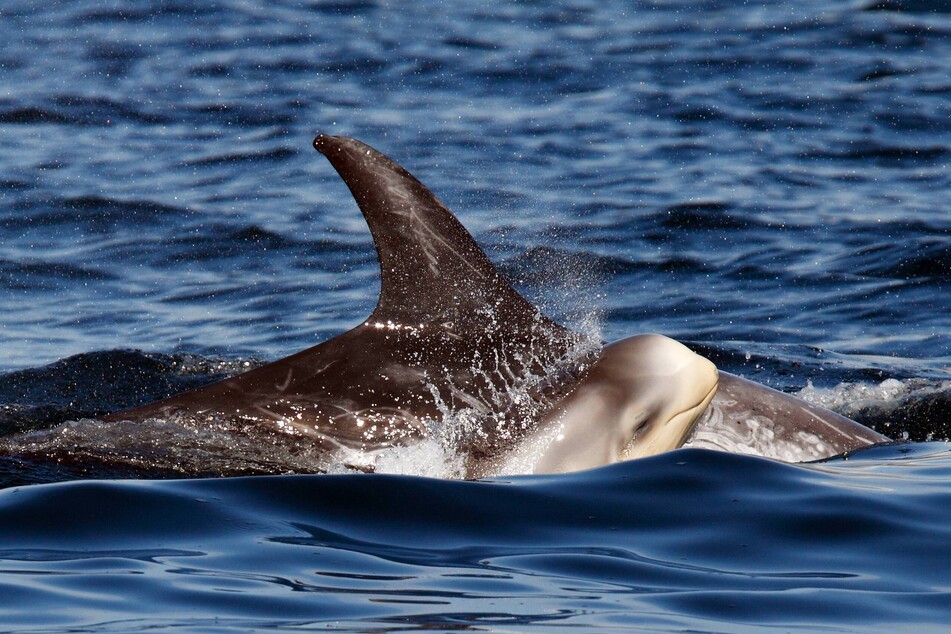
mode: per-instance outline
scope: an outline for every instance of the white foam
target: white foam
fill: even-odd
[[[407,446],[394,447],[337,457],[348,464],[377,472],[445,478],[462,478],[474,475],[468,471],[468,448],[474,445],[509,446],[506,456],[490,467],[481,467],[478,476],[531,472],[553,438],[529,443],[516,442],[533,430],[539,419],[553,404],[538,396],[549,377],[557,376],[591,358],[601,348],[600,323],[594,314],[582,321],[581,333],[562,357],[554,360],[519,360],[522,367],[545,366],[539,374],[526,372],[516,377],[512,372],[507,359],[495,359],[491,370],[474,368],[473,373],[484,378],[487,385],[497,385],[497,376],[504,376],[508,378],[500,388],[484,390],[479,396],[473,396],[464,385],[444,384],[442,392],[434,383],[429,386],[440,415],[439,420],[426,420],[424,439]],[[449,397],[456,403],[455,407],[446,401]]]
[[[911,397],[921,397],[941,392],[951,391],[951,381],[932,381],[924,379],[887,379],[879,383],[858,382],[854,383],[841,383],[831,388],[816,388],[811,381],[797,394],[803,400],[847,415],[858,410],[870,408],[886,412],[892,410],[902,401]]]
[[[420,442],[404,447],[395,447],[376,451],[372,457],[375,471],[379,473],[420,476],[438,478],[459,479],[465,477],[465,458],[452,448],[448,447],[438,438],[423,438]]]

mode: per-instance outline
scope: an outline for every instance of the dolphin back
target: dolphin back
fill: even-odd
[[[493,443],[501,426],[535,418],[555,394],[565,390],[585,367],[577,352],[584,338],[556,324],[525,299],[504,279],[464,227],[430,190],[400,165],[369,146],[355,139],[320,135],[313,146],[327,158],[350,189],[371,230],[380,265],[382,292],[370,317],[357,327],[311,348],[224,381],[134,409],[109,415],[106,420],[136,420],[153,417],[184,416],[200,422],[209,419],[294,432],[315,438],[329,447],[366,449],[400,443],[409,436],[426,435],[429,422],[461,409],[471,410],[491,423],[472,429],[473,443]]]

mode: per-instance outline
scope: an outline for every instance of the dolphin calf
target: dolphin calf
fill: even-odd
[[[381,270],[381,295],[371,315],[357,327],[306,350],[223,381],[150,404],[105,416],[106,421],[182,418],[194,421],[224,421],[260,431],[279,432],[311,439],[318,447],[342,458],[413,443],[434,434],[434,427],[452,418],[459,447],[469,456],[467,475],[473,477],[504,471],[547,473],[572,471],[667,451],[685,444],[754,452],[782,459],[824,457],[889,440],[847,419],[784,394],[725,373],[678,342],[660,335],[639,335],[603,346],[550,320],[507,283],[462,225],[428,188],[397,163],[356,139],[321,135],[312,142],[345,181],[370,227]]]

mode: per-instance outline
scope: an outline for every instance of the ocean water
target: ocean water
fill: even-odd
[[[0,8],[0,486],[0,629],[35,631],[459,630],[945,631],[951,621],[951,127],[951,9],[933,0],[861,0],[845,2],[527,2],[496,6],[434,2],[11,2]],[[905,443],[801,466],[693,449],[560,477],[513,476],[472,483],[442,478],[426,448],[393,457],[390,474],[313,474],[305,451],[280,441],[263,447],[221,430],[102,424],[96,416],[200,385],[303,349],[360,323],[375,305],[379,274],[370,235],[347,189],[309,142],[317,132],[358,137],[406,166],[447,203],[514,285],[558,320],[606,339],[657,331],[685,342],[727,370],[831,407]]]

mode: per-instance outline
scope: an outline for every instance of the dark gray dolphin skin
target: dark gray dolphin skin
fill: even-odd
[[[852,421],[795,398],[717,370],[713,364],[671,339],[658,335],[637,335],[606,346],[598,352],[581,336],[553,322],[515,291],[502,277],[463,226],[427,188],[401,166],[358,140],[320,135],[313,146],[328,159],[350,189],[369,226],[382,270],[379,302],[368,319],[355,328],[307,350],[206,387],[105,417],[107,421],[178,417],[196,422],[222,421],[259,430],[289,433],[310,438],[320,447],[341,456],[411,443],[432,433],[433,422],[466,411],[476,423],[460,430],[460,448],[470,454],[469,476],[505,471],[548,473],[577,470],[674,449],[689,441],[693,444],[796,461],[826,457],[888,440]]]
[[[445,412],[467,407],[484,410],[495,418],[498,426],[530,416],[531,410],[567,389],[590,360],[575,358],[581,338],[545,317],[503,279],[463,226],[429,190],[398,164],[358,140],[320,135],[313,146],[327,158],[350,189],[369,226],[381,266],[381,290],[377,306],[364,324],[316,346],[227,380],[157,402],[107,416],[105,420],[135,420],[176,416],[262,425],[311,437],[331,450],[337,448],[367,450],[390,445],[427,434],[426,422],[440,419]],[[508,395],[514,385],[535,396],[529,404],[514,402]]]

